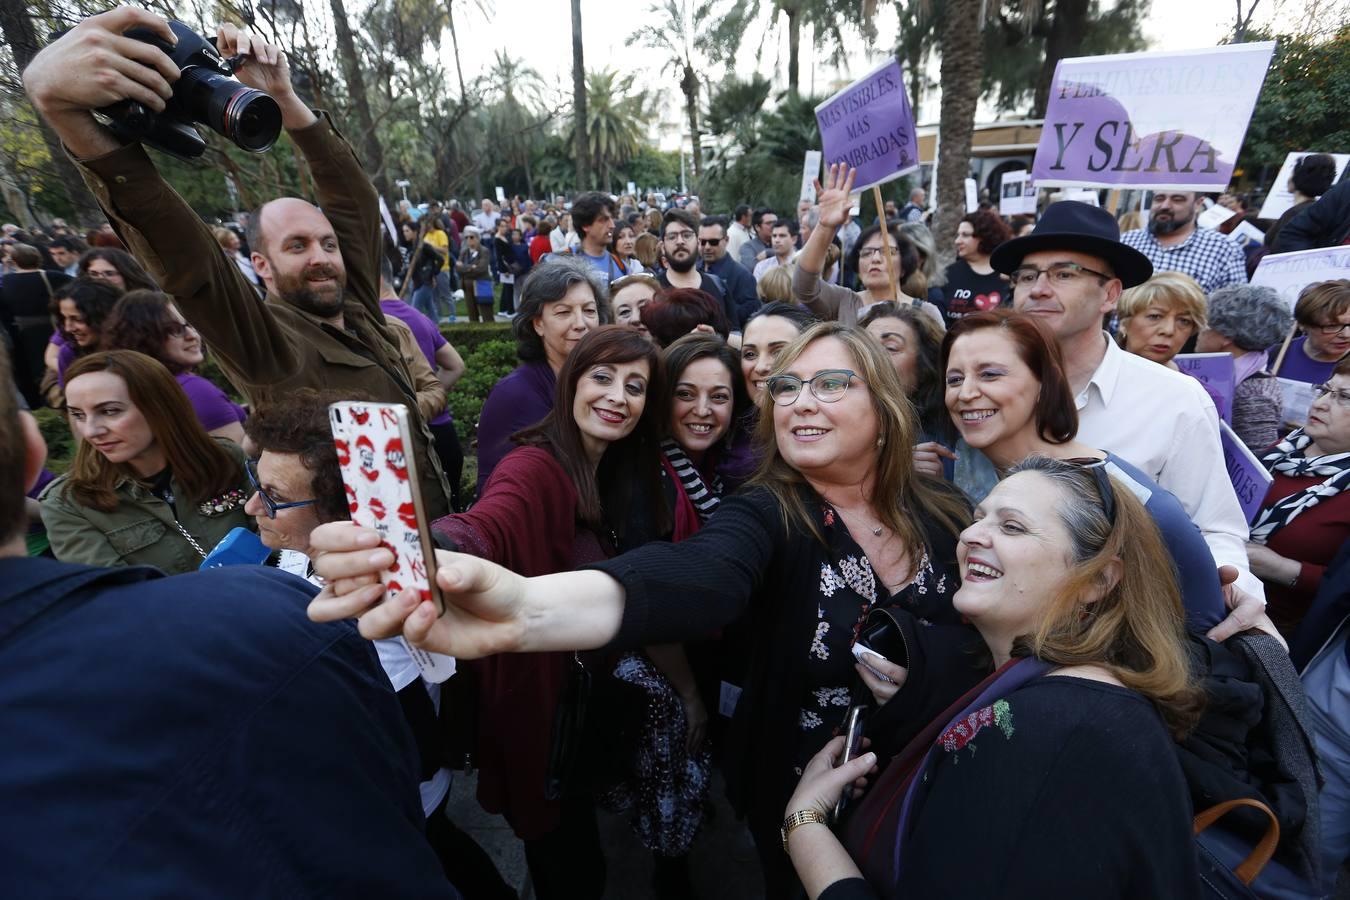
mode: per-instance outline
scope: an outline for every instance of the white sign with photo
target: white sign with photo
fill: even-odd
[[[1003,172],[999,205],[999,214],[1007,216],[1023,214],[1034,215],[1036,211],[1036,189],[1028,171]]]
[[[1288,188],[1289,181],[1292,177],[1294,168],[1298,160],[1316,151],[1292,152],[1288,154],[1276,178],[1274,183],[1259,212],[1259,219],[1277,219],[1294,205],[1294,195]],[[1350,154],[1331,154],[1336,161],[1336,173],[1332,183],[1337,183],[1343,175],[1350,160]]]

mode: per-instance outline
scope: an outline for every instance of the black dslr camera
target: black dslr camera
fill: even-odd
[[[263,153],[274,144],[282,128],[281,113],[277,102],[264,92],[243,85],[232,77],[236,64],[221,57],[215,45],[179,21],[168,22],[178,40],[174,47],[146,28],[129,29],[125,35],[159,47],[178,67],[181,75],[163,112],[157,112],[129,99],[97,111],[109,129],[122,140],[140,142],[182,159],[192,159],[202,156],[206,144],[193,125],[202,123],[245,150]]]

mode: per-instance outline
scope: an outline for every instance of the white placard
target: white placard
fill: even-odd
[[[627,194],[636,198],[637,191],[636,186],[634,181],[628,181],[626,185],[626,192]]]
[[[1350,246],[1340,246],[1268,255],[1262,258],[1251,280],[1252,284],[1273,287],[1286,301],[1292,311],[1300,293],[1307,285],[1324,281],[1350,278]]]
[[[1211,230],[1216,230],[1238,213],[1215,203],[1198,216],[1196,222],[1199,227]]]
[[[1274,183],[1259,212],[1259,219],[1277,219],[1294,205],[1294,195],[1288,188],[1288,183],[1292,176],[1295,165],[1302,157],[1312,155],[1316,151],[1292,152],[1288,154],[1276,178]],[[1336,174],[1332,182],[1334,184],[1340,180],[1350,162],[1350,154],[1331,154],[1336,162]]]
[[[1228,234],[1223,236],[1245,248],[1252,244],[1263,245],[1265,236],[1263,232],[1249,221],[1243,220]]]
[[[1036,209],[1036,189],[1028,171],[1003,172],[999,205],[1000,214],[1007,216],[1023,214],[1035,215]]]
[[[823,153],[817,150],[809,150],[805,152],[799,201],[808,201],[813,204],[816,202],[815,182],[820,176]]]
[[[1096,190],[1080,190],[1076,191],[1071,190],[1066,193],[1065,199],[1082,202],[1095,207],[1100,207],[1100,202],[1098,194]]]
[[[1315,399],[1311,384],[1281,377],[1276,378],[1282,393],[1283,403],[1282,419],[1287,427],[1301,427],[1305,424],[1309,409]]]
[[[968,177],[964,182],[965,200],[966,213],[974,213],[978,208],[978,188],[976,180]]]
[[[499,204],[506,204],[506,194],[503,186],[495,186],[496,199]]]

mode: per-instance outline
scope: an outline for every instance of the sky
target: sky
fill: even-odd
[[[486,14],[476,10],[462,14],[458,23],[465,78],[487,69],[497,49],[506,49],[513,57],[525,59],[543,78],[558,99],[571,94],[571,21],[569,0],[483,0],[491,11]],[[656,51],[625,45],[626,38],[642,25],[660,18],[648,12],[650,0],[621,5],[608,0],[582,0],[585,65],[591,70],[606,66],[637,74],[637,84],[669,96],[659,125],[654,126],[652,139],[666,150],[678,146],[683,108],[676,75],[660,72],[662,60]],[[1213,46],[1233,28],[1234,0],[1155,0],[1143,30],[1156,50],[1178,50]],[[878,65],[895,42],[896,22],[893,4],[883,1],[878,20],[878,49],[869,53],[859,37],[859,49],[848,57],[845,70],[836,70],[823,60],[816,62],[808,33],[803,36],[801,78],[803,91],[824,93]],[[1283,22],[1301,13],[1305,0],[1261,0],[1255,22],[1259,24],[1271,21],[1272,12]],[[786,70],[786,40],[768,39],[758,69],[766,74]],[[745,78],[755,67],[751,50],[738,61],[737,74]],[[937,117],[936,103],[921,111],[921,124]],[[759,34],[751,32],[746,44],[758,43]]]

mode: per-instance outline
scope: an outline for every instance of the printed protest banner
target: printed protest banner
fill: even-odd
[[[1294,205],[1294,195],[1288,188],[1288,184],[1298,160],[1317,151],[1293,152],[1288,154],[1259,212],[1259,219],[1277,219]],[[1350,160],[1350,154],[1331,154],[1336,161],[1336,174],[1332,184],[1339,182]]]
[[[1221,444],[1227,472],[1247,521],[1250,525],[1258,513],[1273,477],[1261,464],[1257,458],[1225,422],[1220,422]]]
[[[1196,50],[1137,53],[1064,59],[1057,66],[1032,174],[1039,186],[1130,186],[1146,188],[1190,190],[1221,190],[1228,185],[1275,45],[1272,41]]]
[[[1261,259],[1251,280],[1251,284],[1268,286],[1276,290],[1286,301],[1292,311],[1300,293],[1307,285],[1323,281],[1350,278],[1350,246],[1340,246],[1268,255]]]
[[[1214,203],[1197,216],[1196,223],[1199,227],[1211,230],[1216,230],[1236,215],[1232,210]]]
[[[846,163],[857,171],[854,189],[860,190],[894,180],[919,168],[917,137],[901,66],[892,59],[821,103],[815,111],[822,140],[824,160],[827,165]]]
[[[1237,225],[1230,233],[1223,236],[1246,249],[1251,245],[1264,245],[1265,233],[1249,222],[1244,220]]]
[[[1036,189],[1029,172],[1022,170],[1002,173],[999,207],[1000,214],[1006,216],[1025,214],[1035,215],[1036,209]]]
[[[1235,370],[1232,356],[1227,352],[1179,354],[1173,358],[1180,371],[1198,380],[1213,399],[1221,420],[1232,424],[1232,405],[1235,386]]]
[[[821,151],[809,150],[805,152],[799,201],[808,201],[814,204],[816,200],[815,181],[821,174],[821,165],[822,155]]]

